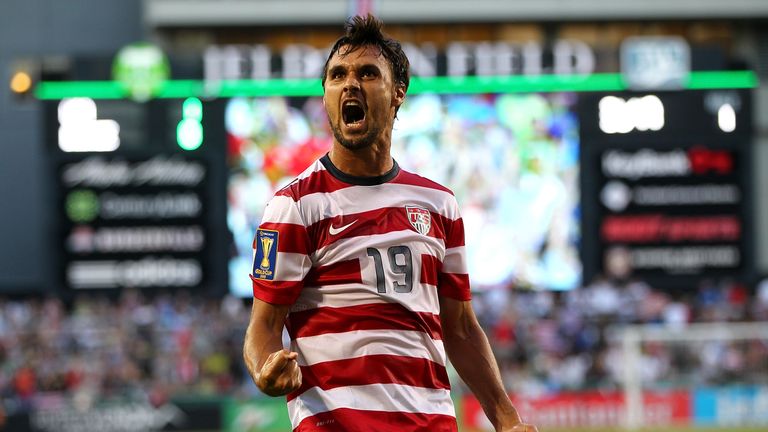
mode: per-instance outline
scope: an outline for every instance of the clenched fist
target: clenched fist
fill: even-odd
[[[510,428],[506,429],[502,429],[503,432],[538,432],[536,427],[532,425],[523,423],[518,423],[518,424]]]
[[[298,353],[283,349],[269,355],[262,367],[255,382],[261,391],[270,396],[282,396],[296,390],[301,386],[302,378],[301,372],[297,362]]]

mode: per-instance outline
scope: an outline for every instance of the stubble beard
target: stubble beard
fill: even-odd
[[[371,146],[375,141],[381,131],[381,127],[371,127],[362,137],[350,139],[344,137],[341,131],[341,127],[338,125],[334,125],[329,118],[329,123],[331,127],[335,140],[345,148],[353,151],[363,149]]]

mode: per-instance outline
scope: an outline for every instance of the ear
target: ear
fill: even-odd
[[[401,84],[397,84],[394,88],[392,99],[393,107],[397,107],[401,106],[405,99],[406,93],[406,89],[405,85]]]

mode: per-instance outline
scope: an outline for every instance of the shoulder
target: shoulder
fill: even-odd
[[[326,169],[320,161],[316,160],[300,174],[283,187],[275,192],[275,197],[285,197],[290,198],[294,201],[298,201],[304,196],[312,193],[323,192],[329,188],[330,179]]]
[[[452,190],[445,186],[437,182],[414,173],[402,169],[394,182],[403,187],[418,189],[418,193],[423,201],[422,204],[427,208],[442,216],[452,220],[460,218],[460,214],[459,205]]]
[[[454,195],[453,191],[437,182],[427,178],[403,169],[400,169],[400,173],[394,181],[396,183],[432,189],[450,195],[452,198]]]

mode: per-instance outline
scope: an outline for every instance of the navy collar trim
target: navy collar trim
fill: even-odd
[[[381,175],[369,177],[367,176],[355,176],[347,174],[339,170],[331,161],[328,153],[320,159],[320,161],[331,175],[337,179],[343,182],[355,185],[368,186],[380,185],[391,181],[396,177],[400,170],[398,163],[393,160],[393,167],[387,172]]]

